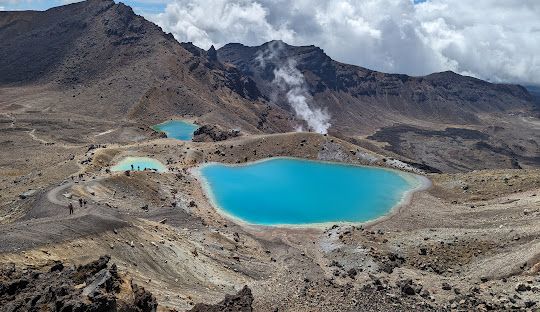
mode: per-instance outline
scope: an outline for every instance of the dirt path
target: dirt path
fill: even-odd
[[[48,144],[49,142],[42,139],[38,138],[35,134],[36,129],[32,129],[32,130],[28,132],[28,133],[32,139],[39,142],[44,144]]]
[[[113,132],[119,129],[117,128],[113,129],[110,129],[108,130],[94,135],[94,137],[97,137],[105,135]]]
[[[67,182],[69,183],[62,184],[52,189],[48,192],[46,196],[48,201],[54,204],[61,205],[66,205],[68,200],[64,196],[64,199],[59,199],[59,195],[63,197],[63,194],[60,193],[74,185],[74,182]]]
[[[89,235],[94,235],[106,231],[111,231],[128,225],[127,218],[112,208],[90,202],[84,207],[80,207],[75,199],[71,200],[75,207],[74,212],[71,216],[67,207],[70,200],[62,196],[75,182],[67,182],[51,189],[37,198],[34,204],[24,217],[15,223],[0,225],[0,252],[10,252],[24,250],[40,246],[62,242]]]

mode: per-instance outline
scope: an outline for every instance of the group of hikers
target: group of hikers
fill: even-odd
[[[78,198],[79,205],[82,209],[83,206],[86,207],[87,203],[86,199]],[[69,202],[68,207],[70,216],[72,213],[73,215],[74,209],[74,207],[72,202]]]

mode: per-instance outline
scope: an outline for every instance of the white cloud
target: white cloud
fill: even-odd
[[[505,0],[482,0],[468,1],[430,0],[416,5],[410,0],[336,0],[332,1],[284,0],[173,0],[160,15],[146,15],[181,41],[191,41],[204,49],[213,44],[218,47],[230,42],[238,42],[250,45],[258,45],[272,39],[281,39],[291,44],[314,44],[323,48],[333,59],[383,71],[420,75],[437,71],[452,70],[489,80],[540,84],[540,39],[540,0],[509,1]]]
[[[166,30],[172,32],[179,41],[192,41],[200,47],[209,48],[212,44],[221,46],[229,42],[262,42],[271,40],[275,38],[282,38],[291,42],[294,37],[292,31],[285,27],[276,27],[267,21],[267,8],[261,4],[253,1],[236,1],[218,0],[212,1],[197,0],[193,1],[176,1],[167,5],[165,12],[151,17]]]

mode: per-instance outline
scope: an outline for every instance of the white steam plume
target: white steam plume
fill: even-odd
[[[303,74],[296,68],[296,62],[292,59],[288,59],[285,65],[274,70],[274,78],[273,82],[283,91],[287,91],[286,96],[289,103],[298,117],[306,121],[309,128],[317,133],[326,134],[331,124],[329,123],[330,117],[328,113],[318,108],[311,108],[308,104],[308,99],[312,99],[311,98],[305,86],[305,82]]]
[[[269,44],[267,49],[257,56],[257,60],[260,66],[264,68],[268,60],[273,61],[277,67],[273,70],[274,76],[273,82],[282,92],[286,92],[286,97],[289,104],[293,109],[297,117],[301,118],[306,122],[309,129],[317,133],[326,134],[331,125],[330,122],[330,116],[326,110],[311,107],[308,103],[313,101],[306,87],[306,82],[304,76],[296,66],[296,60],[289,58],[282,62],[278,57],[283,48],[283,44],[279,41],[274,41]],[[304,131],[300,125],[295,131]]]

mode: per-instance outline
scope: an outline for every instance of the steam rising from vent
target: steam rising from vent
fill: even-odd
[[[273,62],[276,67],[273,72],[274,76],[273,83],[278,87],[281,92],[284,92],[288,102],[295,112],[296,116],[306,121],[309,129],[318,133],[326,134],[331,125],[330,122],[330,116],[326,110],[311,107],[308,103],[313,101],[306,87],[306,82],[304,76],[296,66],[297,64],[293,58],[288,58],[284,61],[277,57],[282,53],[283,47],[283,43],[279,41],[273,41],[268,46],[268,48],[261,53],[256,58],[262,68],[266,67],[268,61]],[[295,131],[303,131],[303,126],[297,126]]]
[[[273,82],[283,91],[287,91],[286,96],[289,103],[294,110],[297,116],[307,122],[309,128],[314,131],[322,134],[326,134],[330,125],[329,121],[330,117],[328,113],[318,108],[311,108],[308,104],[309,94],[306,89],[304,77],[300,71],[296,68],[296,61],[292,59],[288,59],[285,65],[274,70],[274,78]]]

